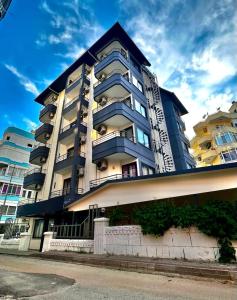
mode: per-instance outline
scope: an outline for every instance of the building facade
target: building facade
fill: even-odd
[[[0,20],[3,19],[10,5],[12,0],[0,0]]]
[[[29,167],[29,156],[32,149],[35,143],[34,135],[30,133],[15,127],[10,127],[5,130],[3,137],[0,143],[0,227],[4,227],[6,223],[12,222],[15,220],[18,203],[20,199],[25,200],[33,197],[33,191],[24,190],[22,187],[23,183],[24,174]]]
[[[47,228],[52,216],[61,212],[68,204],[77,200],[82,196],[108,181],[174,171],[195,167],[195,163],[188,151],[189,143],[184,134],[185,126],[181,118],[187,111],[175,95],[168,91],[159,88],[156,77],[148,70],[149,62],[119,24],[117,23],[108,31],[44,91],[36,98],[36,102],[44,106],[40,113],[40,120],[43,124],[35,131],[35,139],[42,144],[32,151],[30,157],[30,163],[37,166],[24,178],[24,188],[28,188],[36,191],[36,203],[22,207],[19,215],[43,216],[48,215],[47,222],[37,221],[37,228],[43,227]]]
[[[237,161],[237,102],[233,101],[233,102],[228,112],[218,111],[211,115],[206,116],[205,120],[198,123],[194,126],[195,136],[191,141],[191,145],[193,149],[195,158],[198,166],[202,167],[205,166],[221,164],[229,163]]]

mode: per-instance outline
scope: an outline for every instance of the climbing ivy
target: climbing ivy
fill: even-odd
[[[118,224],[117,223],[124,219],[125,215],[124,211],[119,207],[115,207],[112,211],[111,210],[108,216],[109,218],[109,222],[110,226],[114,226]]]
[[[187,228],[195,225],[200,231],[209,236],[217,238],[219,249],[219,262],[228,263],[236,260],[235,251],[232,245],[231,240],[237,239],[237,201],[233,202],[225,201],[211,201],[200,205],[190,204],[177,207],[168,202],[150,204],[140,208],[136,208],[133,213],[133,217],[136,223],[141,225],[144,234],[150,234],[158,236],[162,236],[167,230],[173,226],[176,227]]]

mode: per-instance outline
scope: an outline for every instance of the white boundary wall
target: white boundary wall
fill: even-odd
[[[4,234],[0,234],[0,248],[5,249],[13,249],[23,251],[28,251],[31,237],[31,234],[25,233],[21,233],[20,238],[16,239],[17,238],[8,239],[4,239]]]
[[[94,241],[92,240],[78,240],[60,239],[52,239],[50,242],[49,252],[51,250],[63,251],[82,252],[89,253],[93,253],[94,245]]]
[[[195,228],[186,229],[172,228],[167,231],[162,237],[157,237],[149,235],[143,235],[140,226],[117,226],[113,227],[105,227],[105,253],[116,255],[127,255],[149,257],[196,260],[211,261],[217,260],[219,256],[218,248],[216,239],[205,235]],[[233,244],[237,251],[237,243],[236,241]]]

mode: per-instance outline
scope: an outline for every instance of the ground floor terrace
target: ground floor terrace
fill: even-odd
[[[190,203],[194,203],[199,206],[210,200],[217,201],[221,200],[228,201],[232,201],[237,200],[237,163],[232,164],[188,170],[180,172],[142,176],[134,178],[127,178],[107,181],[94,188],[82,196],[76,201],[65,206],[56,199],[38,203],[28,204],[21,207],[18,211],[18,218],[28,218],[30,227],[29,232],[32,235],[30,243],[30,249],[41,250],[43,246],[43,233],[47,231],[54,230],[57,239],[92,239],[94,234],[94,219],[100,217],[110,217],[112,211],[116,208],[121,208],[124,212],[123,216],[117,225],[137,225],[132,217],[133,213],[134,207],[145,207],[151,203],[160,202],[170,202],[178,206]]]

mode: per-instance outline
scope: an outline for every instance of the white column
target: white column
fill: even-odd
[[[28,251],[30,243],[31,237],[32,235],[30,233],[26,232],[22,233],[20,235],[20,241],[18,249],[20,251]]]
[[[50,250],[50,243],[53,238],[53,232],[44,232],[44,240],[43,245],[42,252],[46,252]]]
[[[106,253],[106,247],[105,230],[105,226],[106,228],[109,224],[109,219],[107,218],[96,218],[98,219],[94,219],[95,224],[94,233],[94,254],[102,254]]]
[[[4,234],[0,234],[0,246],[4,238]]]

